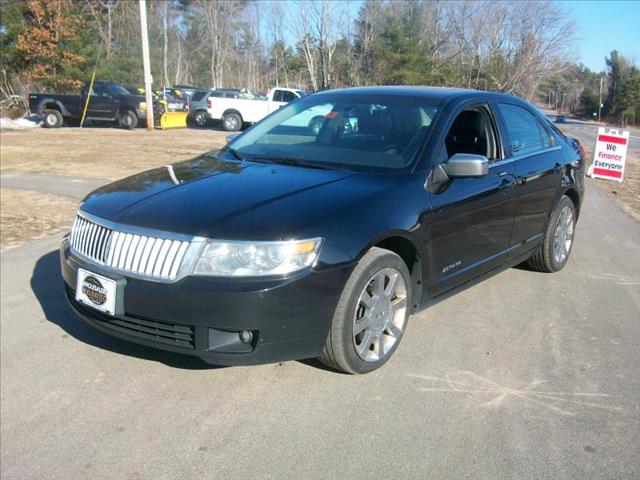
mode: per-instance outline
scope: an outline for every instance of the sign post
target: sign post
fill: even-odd
[[[627,150],[629,139],[629,131],[625,131],[601,127],[598,130],[598,134],[594,151],[593,162],[589,168],[588,175],[594,178],[613,180],[622,182],[624,177],[624,169]]]

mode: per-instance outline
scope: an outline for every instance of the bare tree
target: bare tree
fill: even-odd
[[[314,31],[318,46],[317,45],[319,56],[321,89],[327,89],[332,87],[332,77],[333,55],[335,51],[337,42],[337,33],[341,30],[345,17],[343,11],[338,11],[336,7],[337,2],[330,0],[318,0],[311,3],[312,7]]]
[[[318,81],[316,72],[317,40],[313,35],[312,16],[313,18],[312,7],[312,2],[309,0],[304,0],[299,3],[299,11],[295,11],[289,10],[289,17],[288,22],[292,33],[297,42],[305,60],[310,83],[313,91],[318,91]]]
[[[230,38],[232,34],[231,21],[232,1],[228,0],[209,1],[207,0],[199,0],[198,4],[201,7],[208,35],[210,54],[210,67],[211,82],[214,87],[220,87],[224,86],[224,68],[229,51]]]
[[[85,0],[85,7],[94,19],[97,31],[100,36],[105,49],[105,55],[108,60],[110,60],[112,56],[113,34],[113,21],[114,11],[118,4],[119,0]]]

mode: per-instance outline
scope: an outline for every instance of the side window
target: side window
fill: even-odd
[[[295,94],[293,92],[283,91],[283,100],[281,101],[289,103],[297,98]]]
[[[498,151],[495,132],[490,114],[485,106],[478,106],[465,109],[459,113],[453,122],[445,139],[445,145],[448,158],[456,154],[463,153],[486,156],[490,160],[496,160]]]
[[[542,143],[544,148],[549,148],[555,146],[556,142],[555,138],[552,134],[542,123],[538,122],[538,124],[542,138]]]
[[[103,85],[98,84],[94,84],[91,91],[91,96],[107,96],[107,93]]]
[[[274,93],[273,97],[273,101],[278,102],[284,102],[284,94],[285,92],[280,90],[276,90]]]
[[[509,104],[500,103],[499,107],[502,113],[510,139],[510,145],[505,145],[513,156],[522,154],[531,153],[545,148],[542,140],[539,123],[535,117],[525,109],[521,107]],[[551,142],[548,138],[546,142]]]

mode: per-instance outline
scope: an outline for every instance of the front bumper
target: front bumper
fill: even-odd
[[[316,357],[321,352],[339,296],[353,267],[349,266],[326,270],[306,272],[288,279],[234,279],[188,276],[174,283],[163,283],[127,277],[71,255],[66,239],[61,246],[61,269],[68,301],[76,313],[94,327],[110,335],[151,347],[197,356],[209,363],[220,365],[247,365]],[[118,281],[119,306],[115,316],[110,316],[76,301],[75,294],[78,268],[82,268]],[[239,332],[244,330],[252,331],[253,339],[248,345],[239,341]]]

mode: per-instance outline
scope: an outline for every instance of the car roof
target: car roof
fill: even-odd
[[[518,97],[501,93],[459,88],[443,87],[411,86],[373,86],[369,87],[356,87],[322,91],[313,95],[350,95],[354,94],[367,95],[391,95],[421,97],[425,97],[446,100],[459,99],[459,100],[476,97],[485,99],[490,98],[498,100],[516,100],[523,103],[527,103]]]

